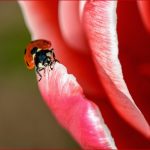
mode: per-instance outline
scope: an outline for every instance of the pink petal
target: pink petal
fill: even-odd
[[[59,1],[59,5],[58,7],[59,11],[58,16],[60,27],[62,34],[65,40],[71,47],[76,48],[76,50],[85,51],[89,50],[88,49],[88,44],[85,37],[80,20],[79,11],[79,1]]]
[[[79,85],[73,75],[67,74],[67,70],[66,69],[63,65],[56,63],[53,70],[51,72],[47,67],[46,69],[46,73],[42,72],[42,81],[38,82],[41,93],[44,98],[44,99],[48,106],[54,114],[60,124],[69,131],[72,135],[84,149],[116,149],[116,147],[108,129],[104,122],[100,112],[98,108],[94,103],[84,97],[82,89]]]
[[[141,16],[146,28],[147,28],[150,33],[150,1],[148,0],[144,0],[140,1],[141,0],[137,1],[139,7],[140,13],[141,11]]]
[[[91,1],[86,4],[84,13],[83,18],[84,16],[84,24],[85,28],[91,47],[97,68],[98,69],[99,77],[102,81],[108,95],[112,103],[121,116],[130,124],[139,131],[145,135],[145,136],[150,137],[150,129],[148,124],[141,112],[136,105],[133,100],[129,92],[123,77],[121,66],[118,57],[118,43],[116,29],[116,10],[117,2],[113,1]]]
[[[26,23],[29,30],[31,34],[32,39],[45,39],[50,40],[54,49],[58,60],[67,67],[68,71],[74,74],[78,80],[83,89],[86,94],[88,93],[88,96],[92,97],[101,98],[105,97],[105,94],[103,88],[98,80],[98,76],[93,61],[91,57],[91,54],[87,53],[89,54],[84,55],[74,48],[69,47],[66,43],[65,43],[60,31],[58,20],[58,1],[44,0],[40,0],[34,1],[19,1],[24,17]],[[101,92],[99,92],[99,89],[101,89]]]

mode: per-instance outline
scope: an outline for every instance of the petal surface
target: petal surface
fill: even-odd
[[[88,46],[88,42],[86,40],[85,35],[82,28],[84,26],[82,26],[80,21],[79,6],[79,1],[59,1],[58,10],[58,16],[60,27],[61,32],[66,42],[72,47],[76,48],[76,50],[85,51],[87,51],[89,47]]]
[[[84,21],[83,21],[87,35],[93,54],[95,62],[99,75],[100,79],[102,79],[103,84],[112,103],[121,116],[130,124],[144,135],[147,137],[150,137],[150,128],[148,124],[143,115],[134,102],[129,92],[123,77],[121,66],[118,57],[118,44],[116,28],[116,10],[117,2],[113,1],[91,1],[86,3],[84,14]]]
[[[150,1],[146,0],[142,0],[144,1],[137,1],[141,15],[143,21],[145,25],[145,26],[150,33]]]
[[[31,34],[32,39],[45,39],[50,40],[55,51],[57,58],[60,62],[66,66],[69,72],[74,74],[78,80],[84,91],[84,93],[88,94],[91,97],[105,97],[105,93],[101,84],[99,81],[97,73],[95,66],[91,57],[91,53],[88,52],[90,51],[84,50],[81,52],[75,48],[70,47],[65,41],[62,36],[58,20],[58,1],[51,1],[46,0],[42,1],[19,1],[27,26]],[[83,55],[83,51],[87,53]],[[71,31],[67,31],[71,33],[73,32]],[[99,88],[100,90],[102,92],[99,92]],[[68,28],[68,30],[70,29],[72,28]],[[72,19],[74,19],[73,16]],[[70,22],[72,21],[71,19]]]
[[[53,70],[51,72],[48,67],[47,69],[46,67],[46,72],[41,72],[42,74],[42,79],[39,83],[38,81],[39,88],[44,99],[48,106],[55,116],[60,124],[71,133],[72,136],[76,139],[83,149],[116,149],[116,147],[108,129],[104,122],[100,112],[98,108],[94,103],[84,97],[82,89],[77,82],[74,76],[70,74],[68,74],[66,68],[62,65],[58,63],[56,63]]]

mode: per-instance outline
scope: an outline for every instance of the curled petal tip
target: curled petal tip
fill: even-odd
[[[111,136],[110,132],[104,122],[100,112],[98,108],[94,103],[84,97],[82,89],[80,86],[73,75],[68,74],[66,68],[62,65],[58,63],[56,63],[53,70],[51,72],[47,67],[45,73],[41,71],[42,75],[42,79],[39,83],[39,88],[43,96],[45,101],[61,125],[70,132],[72,136],[76,139],[83,149],[116,149],[116,147],[113,139]]]

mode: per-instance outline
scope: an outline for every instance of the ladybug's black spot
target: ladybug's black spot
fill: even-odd
[[[27,66],[29,66],[28,62],[26,61]]]
[[[24,54],[26,54],[26,50],[25,48]]]
[[[36,53],[38,48],[36,47],[34,47],[31,51],[31,53],[32,55]]]

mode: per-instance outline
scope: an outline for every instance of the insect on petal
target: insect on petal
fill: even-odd
[[[116,149],[116,147],[112,137],[111,138],[110,132],[104,122],[100,112],[96,104],[95,104],[91,101],[87,99],[86,98],[83,94],[82,88],[80,86],[77,82],[74,76],[70,74],[68,74],[66,68],[62,65],[58,63],[56,63],[53,70],[51,71],[50,72],[47,66],[45,73],[41,71],[42,77],[42,81],[38,82],[39,86],[39,88],[44,99],[48,106],[55,116],[60,124],[71,133],[71,134],[81,146],[82,148],[89,149]]]

